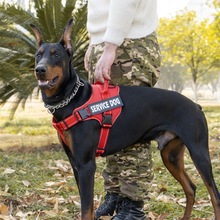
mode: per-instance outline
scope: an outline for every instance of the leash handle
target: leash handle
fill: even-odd
[[[110,81],[106,80],[104,82],[103,93],[102,91],[103,97],[104,99],[109,98],[109,82]]]
[[[104,82],[104,84],[103,84],[99,82],[98,81],[93,84],[98,85],[103,85],[103,88],[102,86],[103,90],[101,92],[103,100],[104,99],[110,98],[109,97],[109,82],[110,81],[106,80]]]

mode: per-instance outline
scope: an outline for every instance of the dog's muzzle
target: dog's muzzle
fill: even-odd
[[[56,76],[52,79],[47,79],[46,77],[47,67],[43,65],[38,65],[35,69],[36,78],[38,79],[38,85],[42,90],[49,89],[53,88],[56,84],[58,80],[58,78],[60,77]]]

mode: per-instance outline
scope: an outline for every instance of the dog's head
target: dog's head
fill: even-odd
[[[36,26],[32,24],[30,25],[34,33],[35,37],[37,41],[38,48],[35,57],[35,75],[38,81],[38,84],[40,88],[45,94],[48,97],[54,96],[61,87],[65,85],[69,78],[69,67],[71,60],[72,55],[71,36],[73,21],[71,18],[68,22],[58,43],[44,43],[41,32],[39,30]]]

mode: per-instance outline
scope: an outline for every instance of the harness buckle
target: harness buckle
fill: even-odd
[[[103,114],[102,121],[102,127],[104,127],[108,128],[112,127],[112,114]]]
[[[78,112],[82,120],[83,120],[89,117],[90,115],[87,110],[88,109],[84,108],[79,110],[78,111]]]

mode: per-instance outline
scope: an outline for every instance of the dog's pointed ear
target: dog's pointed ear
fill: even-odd
[[[59,42],[61,44],[65,47],[69,55],[72,55],[73,53],[73,51],[71,43],[71,36],[73,24],[73,19],[71,18],[67,23],[65,27],[62,35]]]
[[[30,26],[34,34],[37,41],[38,47],[40,47],[42,45],[43,41],[42,35],[40,31],[34,24],[30,24]]]

